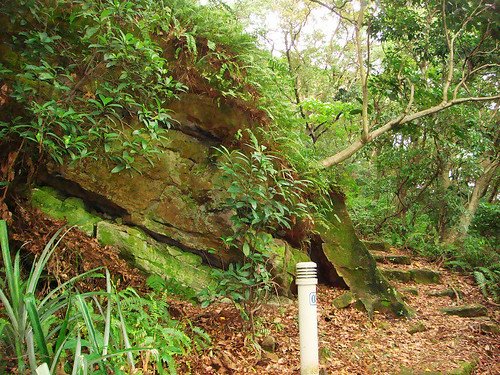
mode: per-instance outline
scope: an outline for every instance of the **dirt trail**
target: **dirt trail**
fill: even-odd
[[[402,265],[397,268],[427,268],[441,272],[441,284],[424,284],[393,282],[403,293],[416,315],[411,319],[395,319],[376,314],[373,320],[369,320],[366,314],[352,306],[342,309],[335,309],[330,302],[346,291],[319,285],[318,297],[319,334],[321,365],[324,374],[469,374],[468,369],[473,363],[473,374],[500,374],[500,335],[483,332],[479,327],[483,321],[498,322],[500,318],[500,310],[482,296],[471,278],[435,266],[422,259],[414,259],[411,266]],[[264,351],[256,355],[251,343],[242,331],[242,323],[237,311],[228,305],[214,305],[204,310],[192,306],[184,305],[185,313],[212,336],[213,348],[199,355],[194,355],[185,360],[191,362],[189,371],[184,365],[180,373],[207,374],[299,374],[299,347],[296,302],[274,306],[266,306],[260,315],[257,331],[263,338],[271,335],[275,342],[276,348],[272,354]],[[444,307],[478,303],[485,305],[488,310],[488,317],[472,318],[445,315],[439,310]],[[426,293],[453,288],[462,292],[462,297],[431,297]],[[423,332],[408,333],[412,328]]]

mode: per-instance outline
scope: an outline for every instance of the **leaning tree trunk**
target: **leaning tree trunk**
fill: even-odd
[[[376,266],[376,262],[363,243],[358,239],[345,205],[345,197],[337,193],[332,193],[333,210],[326,215],[325,221],[319,223],[316,228],[322,240],[321,249],[315,248],[313,252],[321,252],[335,268],[356,298],[360,299],[370,316],[376,311],[390,312],[399,316],[406,316],[411,314],[411,310],[402,300],[400,295],[394,288],[383,276]]]
[[[484,173],[477,179],[469,201],[457,224],[446,232],[444,237],[443,242],[447,244],[453,244],[458,243],[464,240],[469,230],[470,225],[478,208],[480,200],[486,193],[492,180],[496,173],[500,164],[499,160],[493,160],[486,165]]]

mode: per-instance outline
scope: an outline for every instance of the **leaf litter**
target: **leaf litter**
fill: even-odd
[[[500,310],[491,300],[485,299],[471,278],[440,267],[421,258],[414,259],[411,267],[427,268],[441,271],[442,284],[413,284],[392,282],[399,291],[409,287],[418,289],[418,295],[403,293],[408,303],[416,311],[413,319],[397,319],[377,313],[371,321],[366,313],[353,307],[337,310],[330,302],[346,290],[322,285],[318,285],[318,319],[320,366],[322,374],[446,374],[457,370],[465,363],[474,363],[474,374],[500,374],[500,345],[499,334],[485,333],[479,327],[486,320],[499,324]],[[298,307],[296,301],[280,299],[278,303],[264,305],[257,316],[254,339],[236,308],[230,303],[215,303],[205,309],[171,295],[169,302],[171,315],[175,318],[202,328],[211,336],[211,347],[178,358],[178,374],[264,374],[275,375],[300,374],[300,359],[298,329]],[[141,291],[146,291],[144,276],[120,258],[117,250],[109,246],[103,247],[80,231],[74,230],[67,234],[49,264],[49,273],[60,282],[98,266],[106,266],[123,287],[132,286]],[[40,212],[18,204],[15,213],[16,221],[12,229],[13,239],[34,254],[39,254],[50,237],[65,222],[49,219]],[[438,310],[449,306],[481,303],[488,308],[488,318],[467,318],[445,315]],[[459,290],[455,298],[426,296],[428,292],[448,288]],[[271,337],[275,344],[274,352],[267,352],[259,346],[266,337]],[[84,285],[85,289],[103,288],[98,279],[93,285]],[[423,327],[421,331],[409,333],[409,328],[416,325]],[[411,268],[403,265],[399,269]]]

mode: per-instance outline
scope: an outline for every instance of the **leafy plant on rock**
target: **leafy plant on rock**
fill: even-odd
[[[290,228],[294,221],[309,214],[302,197],[308,181],[295,179],[293,171],[280,165],[280,159],[267,150],[267,146],[260,144],[253,132],[249,131],[248,154],[238,150],[231,151],[222,146],[216,150],[220,153],[221,186],[225,189],[228,196],[224,204],[224,208],[231,210],[232,235],[222,238],[227,247],[241,252],[244,259],[238,263],[230,264],[227,269],[214,271],[220,281],[215,290],[205,290],[202,295],[205,306],[215,299],[226,297],[230,299],[240,311],[243,318],[247,319],[252,329],[254,325],[254,315],[260,309],[262,302],[273,292],[274,286],[269,248],[273,245],[273,237],[267,233],[282,228]]]

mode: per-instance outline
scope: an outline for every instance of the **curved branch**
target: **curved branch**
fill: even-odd
[[[393,129],[394,127],[403,125],[423,117],[438,113],[452,106],[470,102],[479,102],[500,100],[500,95],[484,97],[473,97],[459,98],[444,102],[432,107],[410,114],[404,114],[390,121],[369,133],[366,143],[362,140],[358,140],[336,154],[320,161],[321,166],[326,168],[340,163],[349,158],[371,141]]]

